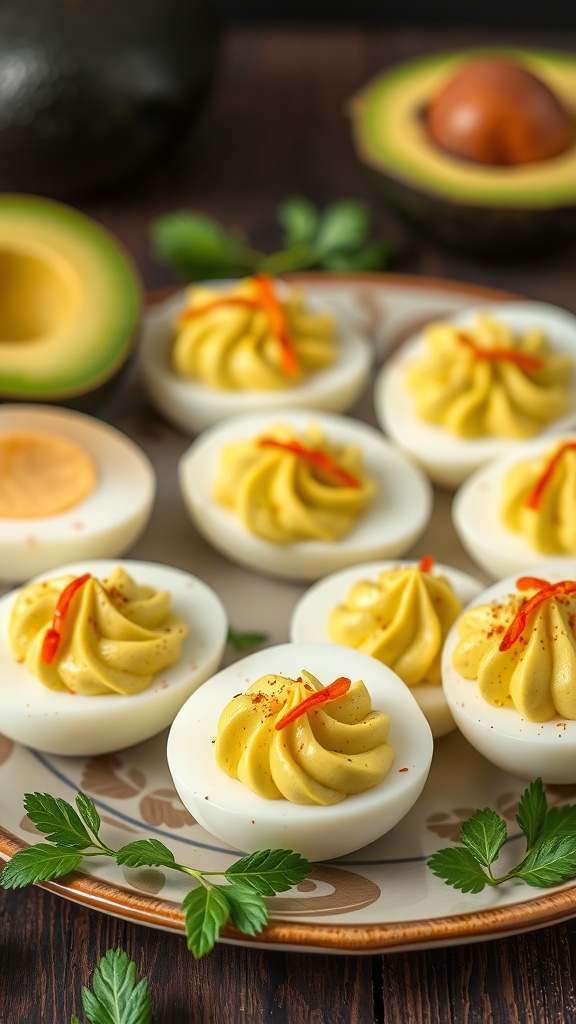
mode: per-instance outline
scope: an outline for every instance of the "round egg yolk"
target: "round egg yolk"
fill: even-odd
[[[81,447],[69,439],[59,435],[35,431],[10,431],[0,435],[0,518],[20,519],[35,518],[56,515],[76,505],[89,495],[96,485],[97,475],[94,463]]]

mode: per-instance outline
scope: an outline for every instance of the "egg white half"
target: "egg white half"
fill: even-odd
[[[268,410],[232,418],[206,432],[191,445],[181,458],[179,465],[179,480],[184,501],[194,525],[212,546],[234,561],[251,569],[290,579],[312,580],[350,564],[378,557],[394,557],[409,549],[425,529],[432,511],[432,490],[424,474],[382,437],[378,430],[366,424],[335,414],[290,409],[279,411],[275,417]],[[318,425],[326,437],[337,444],[354,444],[362,448],[364,472],[377,482],[377,493],[348,535],[335,542],[304,541],[286,545],[278,545],[250,534],[235,513],[215,502],[212,492],[220,452],[229,442],[257,437],[274,423],[284,423],[303,433],[311,424]]]
[[[145,528],[152,510],[156,488],[156,478],[151,462],[142,450],[121,432],[108,424],[84,414],[67,409],[47,406],[14,404],[0,406],[0,432],[23,431],[49,432],[69,439],[83,449],[95,465],[97,476],[96,486],[85,499],[64,512],[51,516],[23,519],[0,518],[0,578],[10,582],[22,582],[63,562],[86,558],[114,557],[123,553],[134,543]]]
[[[422,467],[433,481],[448,487],[457,487],[468,476],[482,465],[506,452],[518,440],[493,437],[459,438],[443,428],[423,421],[415,413],[413,399],[406,386],[405,375],[409,365],[423,356],[427,350],[422,331],[403,344],[386,363],[375,381],[374,401],[377,420],[386,434],[392,439]],[[564,310],[549,304],[534,302],[503,302],[461,311],[452,316],[442,318],[442,322],[472,326],[480,314],[508,324],[514,331],[522,333],[533,328],[541,328],[553,350],[573,356],[574,368],[571,384],[571,413],[548,424],[541,436],[572,429],[576,424],[576,317]]]
[[[332,642],[328,632],[328,617],[334,607],[345,602],[350,588],[360,580],[376,580],[379,574],[400,565],[416,565],[418,562],[380,561],[356,565],[330,575],[312,585],[295,605],[290,622],[290,639],[294,642]],[[441,685],[421,683],[409,688],[428,721],[435,740],[456,728]],[[464,607],[482,590],[482,584],[472,576],[451,567],[436,563],[432,571],[436,575],[443,575],[448,579]]]
[[[176,717],[169,734],[167,748],[168,765],[179,796],[192,815],[207,831],[236,849],[248,852],[269,848],[291,849],[314,861],[332,859],[361,848],[388,832],[405,816],[417,800],[425,784],[431,764],[433,742],[429,726],[408,689],[392,671],[363,653],[329,644],[283,644],[256,652],[218,673],[191,696]],[[313,673],[325,685],[342,675],[363,680],[370,693],[373,708],[391,715],[389,740],[396,754],[390,772],[380,785],[362,794],[350,796],[338,804],[327,806],[293,804],[286,800],[268,800],[252,792],[240,782],[226,775],[216,763],[213,743],[220,714],[228,702],[263,675],[275,672],[294,679],[304,669]]]
[[[458,639],[458,621],[448,633],[443,652],[442,667],[443,687],[447,701],[457,726],[471,745],[489,761],[515,776],[530,780],[541,777],[543,782],[551,784],[576,784],[576,721],[566,721],[556,717],[544,723],[536,723],[526,720],[512,707],[494,707],[482,698],[475,680],[465,679],[452,667],[452,655]],[[476,606],[505,599],[507,595],[516,593],[516,574],[499,581],[478,595],[472,603]],[[551,582],[576,578],[576,560],[557,560],[555,566],[549,566],[545,578]],[[542,566],[530,565],[524,569],[522,575],[542,575]]]
[[[515,573],[524,574],[526,564],[539,564],[541,574],[549,564],[553,566],[561,555],[550,555],[537,551],[522,534],[511,531],[503,523],[500,514],[505,476],[512,465],[529,460],[548,451],[552,444],[576,440],[576,435],[564,435],[553,438],[547,436],[517,445],[501,458],[490,463],[475,472],[461,486],[456,493],[452,506],[452,517],[454,526],[462,543],[474,560],[492,577],[499,578]]]
[[[257,409],[281,409],[291,407],[314,408],[342,412],[352,407],[359,397],[367,381],[373,361],[373,347],[367,339],[337,320],[338,312],[330,308],[329,300],[322,300],[321,307],[303,287],[307,304],[311,310],[335,315],[338,356],[333,364],[307,377],[297,385],[279,390],[234,391],[211,388],[200,382],[180,377],[170,366],[170,352],[173,340],[174,319],[186,303],[185,290],[148,309],[144,318],[139,345],[140,366],[145,387],[154,405],[165,418],[186,433],[194,435],[227,417]],[[210,287],[228,289],[231,282],[210,282]]]
[[[170,724],[179,709],[193,691],[218,668],[226,642],[228,625],[226,612],[220,600],[210,587],[190,574],[169,566],[139,561],[97,560],[74,563],[40,575],[38,580],[67,574],[80,575],[88,571],[99,579],[106,578],[119,564],[137,583],[170,592],[173,612],[185,621],[189,628],[178,662],[159,673],[147,690],[135,695],[108,694],[89,696],[48,689],[16,659],[8,641],[8,623],[19,590],[12,591],[0,599],[0,731],[9,738],[38,750],[58,755],[95,756],[129,747],[159,733]]]

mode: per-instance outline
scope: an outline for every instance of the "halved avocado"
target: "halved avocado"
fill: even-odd
[[[396,66],[374,78],[350,103],[354,142],[360,160],[368,167],[384,199],[402,215],[440,240],[471,252],[501,255],[514,251],[541,252],[537,245],[575,239],[576,223],[576,132],[569,147],[551,158],[515,165],[488,164],[462,158],[439,147],[426,128],[426,109],[468,61],[492,57],[521,66],[549,87],[576,126],[576,55],[508,48],[492,48],[439,54]]]
[[[141,306],[141,288],[138,273],[118,241],[91,219],[66,205],[39,197],[0,193],[0,398],[63,402],[94,392],[114,377],[127,361],[132,349]]]

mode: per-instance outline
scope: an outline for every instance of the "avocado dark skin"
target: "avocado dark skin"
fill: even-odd
[[[0,6],[0,190],[37,193],[64,199],[90,195],[128,181],[161,155],[196,116],[206,98],[214,75],[218,55],[219,23],[210,0],[51,0],[3,0]]]

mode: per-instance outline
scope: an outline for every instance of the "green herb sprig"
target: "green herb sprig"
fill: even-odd
[[[185,897],[182,904],[188,947],[195,958],[200,958],[213,948],[224,925],[229,921],[240,931],[249,935],[256,935],[268,921],[268,910],[264,898],[285,891],[302,880],[310,871],[309,861],[290,850],[263,850],[243,857],[221,872],[200,870],[177,863],[170,849],[156,838],[136,840],[114,851],[100,837],[101,822],[96,806],[90,798],[80,791],[75,798],[76,808],[62,799],[46,793],[25,794],[24,805],[30,819],[45,836],[48,842],[36,844],[17,852],[4,868],[0,880],[5,888],[16,888],[61,877],[76,869],[84,858],[106,856],[127,867],[161,867],[188,874],[196,884]],[[225,884],[212,881],[213,876],[225,878]]]
[[[153,220],[150,230],[153,257],[159,262],[169,265],[181,281],[191,281],[246,276],[257,272],[275,275],[306,268],[313,268],[334,271],[377,271],[387,267],[394,253],[394,246],[388,239],[370,239],[369,215],[365,204],[355,200],[339,200],[321,211],[305,198],[297,196],[288,199],[277,208],[276,215],[283,232],[281,250],[267,254],[253,248],[239,229],[227,230],[214,219],[194,211],[178,211]]]
[[[227,637],[227,643],[232,647],[240,651],[245,651],[261,645],[267,641],[268,637],[268,633],[252,632],[247,632],[239,631],[232,627],[229,627]]]
[[[151,998],[147,979],[136,979],[136,966],[122,949],[110,949],[99,961],[93,975],[93,991],[86,987],[82,988],[82,1001],[84,1012],[91,1024],[151,1024],[152,1018]],[[71,1019],[71,1024],[82,1024],[74,1014]]]
[[[497,886],[512,879],[519,879],[532,886],[549,888],[576,877],[576,806],[548,808],[542,781],[539,777],[524,792],[520,798],[516,820],[526,839],[526,854],[517,865],[498,878],[493,874],[492,867],[508,837],[506,821],[488,807],[477,811],[463,823],[460,836],[463,846],[442,849],[429,858],[428,864],[434,874],[455,888],[465,893],[479,893],[487,886]]]

